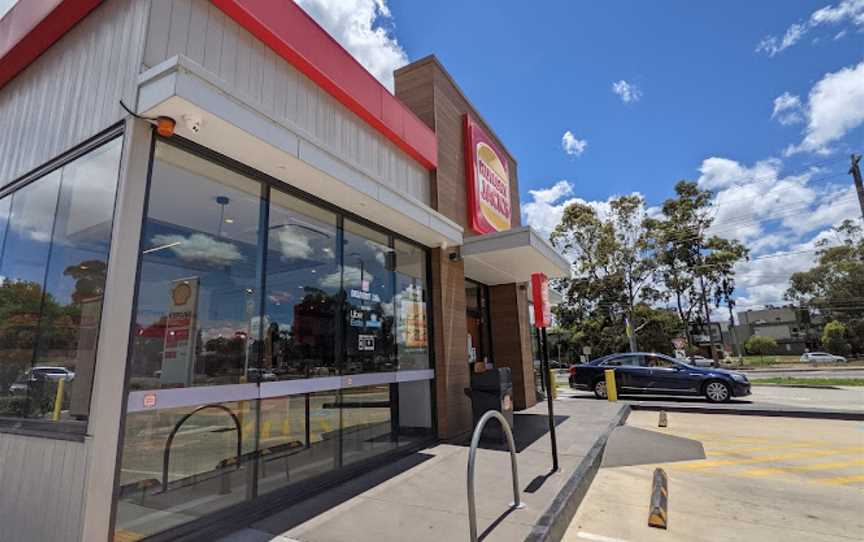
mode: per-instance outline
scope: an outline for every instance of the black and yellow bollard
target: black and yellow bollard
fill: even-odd
[[[658,467],[654,472],[649,512],[648,525],[652,527],[667,529],[668,525],[668,479],[664,470]]]

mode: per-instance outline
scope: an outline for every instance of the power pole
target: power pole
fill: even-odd
[[[861,159],[861,154],[857,155],[853,153],[851,156],[851,165],[848,173],[852,175],[853,177],[856,188],[862,215],[862,219],[864,219],[864,182],[862,182],[862,178],[859,163]]]

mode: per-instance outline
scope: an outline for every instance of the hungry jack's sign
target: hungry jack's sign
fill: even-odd
[[[509,167],[504,154],[500,152],[489,136],[467,113],[464,117],[466,152],[466,165],[470,227],[478,234],[485,234],[511,229],[511,205]]]

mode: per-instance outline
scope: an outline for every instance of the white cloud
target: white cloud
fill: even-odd
[[[864,60],[859,65],[844,68],[838,71],[826,75],[814,85],[809,94],[805,110],[807,121],[804,138],[800,144],[788,147],[785,152],[789,155],[799,152],[807,152],[828,153],[827,145],[841,138],[864,122]]]
[[[697,182],[701,188],[712,190],[725,188],[735,184],[747,184],[755,182],[762,182],[775,179],[781,164],[779,160],[771,159],[759,161],[752,167],[748,168],[733,160],[719,157],[711,157],[704,160],[698,170],[701,174]]]
[[[278,231],[277,238],[279,242],[279,250],[283,257],[290,258],[308,259],[312,254],[313,250],[310,244],[309,239],[294,229],[289,229],[283,228]]]
[[[392,15],[387,5],[387,0],[297,0],[299,5],[311,16],[373,75],[392,92],[394,86],[393,71],[409,62],[407,55],[387,26],[392,27]]]
[[[789,125],[798,123],[804,120],[800,98],[798,96],[792,95],[788,92],[785,92],[776,98],[775,97],[773,110],[771,118],[776,120],[783,125]]]
[[[319,278],[319,285],[325,289],[341,288],[343,279],[346,286],[353,286],[358,287],[361,283],[361,279],[370,283],[374,282],[375,278],[368,270],[362,270],[358,267],[346,265],[341,272],[335,272]]]
[[[642,91],[635,85],[624,80],[620,80],[612,84],[612,91],[621,98],[624,103],[630,103],[639,101],[642,96]]]
[[[563,134],[561,142],[562,147],[566,154],[573,156],[580,156],[585,150],[588,144],[587,140],[583,139],[577,139],[572,132],[568,130]]]
[[[859,28],[864,28],[864,0],[843,0],[836,5],[829,5],[813,12],[807,20],[789,26],[782,37],[768,36],[762,39],[756,48],[756,52],[763,52],[772,57],[797,43],[809,32],[821,26],[842,24],[847,22]],[[845,33],[845,29],[835,35],[835,39],[841,38]]]
[[[708,234],[739,240],[750,249],[751,260],[737,264],[737,308],[742,310],[783,303],[783,295],[788,287],[788,280],[792,273],[810,268],[814,263],[816,241],[833,236],[830,229],[847,218],[855,218],[859,213],[852,186],[815,184],[812,177],[820,170],[814,168],[796,175],[782,175],[782,161],[775,159],[762,160],[750,167],[728,158],[712,157],[703,161],[699,169],[701,175],[698,181],[701,187],[715,191],[713,214],[714,222]]]
[[[601,218],[609,215],[611,211],[610,200],[616,196],[611,196],[605,201],[594,200],[590,201],[576,197],[571,197],[574,191],[574,184],[562,179],[549,188],[529,191],[532,200],[521,204],[523,223],[530,226],[548,238],[556,226],[561,222],[565,208],[574,203],[579,203],[591,206]],[[642,196],[634,191],[633,195]]]
[[[202,262],[214,265],[230,265],[245,259],[233,243],[220,241],[206,234],[195,233],[188,236],[173,234],[159,234],[152,237],[152,243],[157,246],[165,246],[183,260],[191,262]]]
[[[772,57],[798,42],[807,31],[807,27],[802,24],[794,24],[789,27],[781,38],[774,36],[767,36],[757,45],[756,52],[765,52],[768,56]]]

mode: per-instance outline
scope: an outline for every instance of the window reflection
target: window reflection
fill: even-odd
[[[258,183],[176,148],[161,143],[157,146],[151,182],[148,214],[143,233],[144,240],[130,383],[132,390],[236,383],[256,380],[265,373],[258,373],[255,342],[263,331],[259,312],[260,284],[258,254],[261,187]]]
[[[121,139],[115,139],[22,188],[0,201],[0,359],[0,416],[26,417],[58,422],[83,422],[88,418],[99,322],[101,315],[121,146]]]
[[[116,530],[142,538],[188,522],[199,517],[248,498],[256,440],[255,401],[223,403],[202,408],[191,407],[164,409],[157,412],[140,412],[127,414],[119,482]],[[165,450],[171,432],[174,432],[165,479]],[[237,454],[238,437],[240,446],[240,458]]]
[[[393,250],[389,247],[388,236],[345,219],[344,228],[344,254],[343,283],[346,300],[345,363],[343,370],[347,374],[397,370],[394,348],[393,261]]]
[[[391,385],[381,383],[381,385],[353,388],[342,390],[339,405],[342,415],[342,435],[343,461],[345,465],[366,459],[396,447],[397,439],[394,427],[396,405],[391,402]]]
[[[263,369],[275,379],[289,379],[336,374],[336,318],[341,277],[337,251],[338,245],[336,215],[320,209],[287,194],[274,190],[271,194],[269,222],[266,287],[266,331],[264,347]]]

